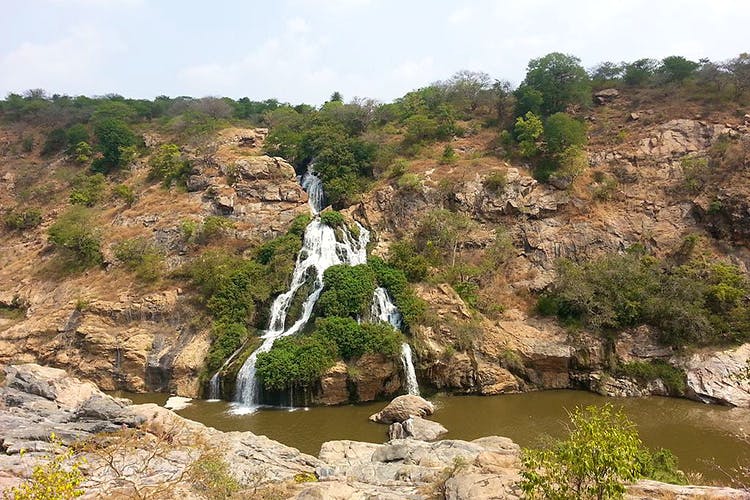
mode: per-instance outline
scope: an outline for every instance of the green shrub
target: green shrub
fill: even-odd
[[[178,146],[174,144],[163,144],[158,150],[149,160],[149,172],[148,177],[152,180],[160,180],[166,188],[177,182],[178,185],[184,186],[192,168],[190,164],[187,160],[183,159]]]
[[[375,257],[368,260],[368,266],[374,271],[378,285],[384,287],[393,298],[395,304],[401,313],[404,324],[403,330],[407,331],[410,327],[417,325],[422,320],[426,307],[424,301],[417,296],[409,284],[406,275],[402,270],[384,262],[380,259]]]
[[[93,157],[93,151],[90,145],[86,141],[82,141],[77,143],[73,149],[73,153],[75,161],[80,164],[85,164],[89,162]]]
[[[708,159],[700,157],[686,156],[680,162],[683,172],[682,188],[690,194],[697,194],[702,190],[708,179],[710,173]]]
[[[523,118],[519,116],[516,120],[514,128],[515,135],[518,141],[520,155],[524,158],[531,158],[537,155],[540,151],[540,139],[544,130],[543,122],[533,113],[529,110]]]
[[[221,321],[217,321],[213,323],[212,332],[212,341],[206,359],[206,368],[211,374],[220,369],[226,359],[228,358],[244,343],[248,336],[248,330],[245,325],[237,323],[228,323]]]
[[[684,371],[669,364],[662,360],[653,360],[649,362],[634,361],[622,364],[617,371],[621,374],[635,379],[640,382],[645,383],[659,379],[660,378],[670,392],[676,395],[683,395],[686,388],[686,377]]]
[[[263,386],[269,390],[284,390],[295,386],[308,387],[316,383],[322,374],[335,363],[336,347],[334,343],[317,335],[310,335],[306,336],[294,336],[278,339],[270,351],[258,355],[256,363],[256,373]]]
[[[127,148],[135,145],[137,141],[135,136],[125,122],[118,118],[105,118],[96,125],[94,130],[98,143],[98,150],[101,152],[102,156],[96,159],[91,167],[94,172],[107,173],[113,170],[125,166],[127,158],[123,158],[123,148]]]
[[[440,164],[452,164],[456,162],[458,158],[454,150],[450,145],[446,145],[443,150],[440,160]]]
[[[546,151],[553,155],[561,153],[567,148],[574,146],[583,146],[587,141],[586,132],[586,128],[584,124],[567,114],[562,112],[558,112],[548,117],[544,124],[544,134],[546,145]]]
[[[95,225],[90,211],[82,207],[73,207],[60,216],[56,222],[50,227],[48,233],[50,242],[60,251],[70,258],[72,268],[85,268],[102,264],[103,258],[100,250],[101,242],[99,232]]]
[[[33,136],[26,136],[22,138],[21,143],[22,151],[26,153],[31,153],[33,150],[35,142]]]
[[[429,264],[428,260],[417,252],[413,244],[405,240],[401,240],[393,243],[390,247],[388,263],[389,265],[402,271],[410,282],[418,282],[424,280],[428,273],[429,269]]]
[[[113,248],[114,255],[120,261],[141,280],[152,282],[158,280],[163,273],[165,264],[163,254],[154,244],[145,238],[135,238],[118,242]]]
[[[85,125],[78,123],[80,124],[75,124],[66,129],[65,133],[66,135],[66,142],[67,152],[69,153],[73,152],[80,143],[86,143],[88,146],[89,136],[89,132]]]
[[[340,356],[345,360],[357,358],[368,352],[383,354],[388,357],[393,357],[398,355],[403,338],[397,330],[387,323],[368,323],[360,324],[352,318],[334,317],[317,318],[315,326],[315,334],[320,336],[334,343]]]
[[[219,216],[207,216],[204,220],[198,231],[195,235],[195,238],[199,243],[204,244],[218,240],[226,236],[234,227],[234,222],[225,217]]]
[[[570,416],[571,424],[568,437],[543,450],[523,450],[520,487],[527,496],[557,499],[614,499],[624,497],[625,485],[648,475],[651,470],[651,455],[641,442],[634,424],[620,411],[607,404],[601,407],[576,408]]]
[[[33,228],[39,226],[42,221],[42,214],[41,210],[34,208],[31,208],[23,210],[12,209],[5,213],[3,217],[3,223],[5,227],[11,230],[24,230]]]
[[[41,154],[47,156],[59,152],[67,145],[67,138],[65,130],[61,128],[54,129],[48,134],[42,149]]]
[[[74,205],[82,205],[87,207],[91,207],[97,204],[102,198],[106,184],[106,180],[103,174],[99,173],[91,175],[81,173],[75,176],[71,184],[72,188],[69,197],[70,203]]]
[[[330,316],[351,317],[355,318],[360,315],[364,315],[369,309],[376,286],[375,274],[369,266],[365,265],[350,266],[346,265],[335,265],[325,270],[323,277],[324,287],[317,302],[316,309],[321,316]]]
[[[421,188],[421,178],[416,174],[411,173],[407,173],[398,178],[396,183],[399,189],[406,191],[415,192],[419,192]]]
[[[332,210],[320,213],[320,222],[333,228],[344,226],[345,222],[343,215],[337,211]]]
[[[127,206],[131,206],[135,202],[136,198],[135,194],[132,188],[125,184],[118,184],[113,188],[112,192],[113,196],[124,201]]]

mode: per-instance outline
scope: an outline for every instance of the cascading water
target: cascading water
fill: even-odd
[[[244,349],[247,342],[245,342],[233,353],[229,357],[209,380],[208,389],[208,401],[219,401],[221,398],[221,385],[220,374],[235,358]]]
[[[390,323],[394,328],[401,329],[403,321],[402,316],[398,309],[391,299],[386,289],[379,287],[374,291],[371,313],[372,320],[377,320]],[[416,395],[420,395],[419,387],[413,362],[413,357],[411,349],[408,343],[404,342],[401,347],[401,359],[406,380],[406,389],[409,394]]]
[[[333,228],[321,222],[317,216],[324,207],[324,195],[321,180],[309,170],[301,179],[301,184],[308,193],[310,208],[314,217],[305,230],[303,246],[298,255],[289,290],[276,298],[272,304],[268,329],[263,333],[261,346],[250,355],[238,372],[235,401],[241,405],[234,409],[235,413],[248,413],[254,411],[259,401],[259,386],[256,376],[255,366],[258,354],[268,352],[277,339],[299,332],[307,323],[311,316],[316,302],[323,288],[323,273],[329,267],[340,264],[357,265],[366,263],[366,248],[369,241],[369,231],[357,223],[359,231],[358,238],[354,238],[345,226],[340,233],[341,241],[337,241],[336,234]],[[312,291],[303,303],[301,315],[290,327],[286,328],[287,314],[296,293],[308,280],[311,271],[315,273],[314,285]]]

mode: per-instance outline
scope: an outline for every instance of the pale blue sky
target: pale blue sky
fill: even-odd
[[[623,1],[587,0],[444,1],[440,0],[285,0],[281,1],[175,0],[4,0],[0,22],[0,95],[36,87],[59,93],[97,95],[113,92],[132,97],[171,95],[250,97],[257,100],[274,97],[286,101],[319,104],[337,89],[348,99],[357,96],[389,100],[462,69],[482,71],[517,84],[523,77],[528,60],[556,50],[579,56],[587,68],[605,60],[619,61],[672,55],[723,60],[750,50],[750,3],[746,0],[627,0]]]

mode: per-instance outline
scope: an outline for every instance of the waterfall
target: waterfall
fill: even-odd
[[[308,191],[310,208],[314,217],[305,230],[303,246],[297,258],[289,290],[275,298],[271,307],[269,325],[262,335],[263,341],[259,348],[250,355],[238,372],[235,401],[242,406],[235,408],[235,413],[245,413],[253,411],[259,400],[259,385],[256,377],[255,366],[258,354],[270,351],[275,341],[280,338],[297,333],[307,324],[312,314],[314,306],[323,288],[323,273],[328,267],[339,264],[358,265],[366,262],[366,250],[370,234],[365,228],[358,224],[359,237],[355,239],[345,226],[342,232],[342,241],[337,241],[335,231],[330,227],[322,223],[317,216],[324,206],[324,196],[321,179],[309,171],[301,179],[302,186]],[[303,303],[301,316],[290,327],[285,329],[287,314],[296,292],[305,284],[310,270],[314,270],[315,278],[313,290]]]
[[[402,316],[387,291],[381,287],[377,287],[373,296],[373,302],[371,308],[371,319],[374,321],[378,320],[389,323],[397,329],[401,329],[403,322]],[[401,347],[401,361],[403,366],[406,382],[406,389],[409,394],[416,395],[420,394],[418,383],[414,366],[411,348],[408,343],[404,342]]]
[[[208,401],[219,401],[221,397],[220,374],[235,358],[245,347],[248,341],[245,341],[238,349],[233,352],[210,379],[208,386]]]
[[[401,347],[401,360],[403,365],[406,378],[406,389],[408,394],[420,396],[419,387],[413,362],[413,357],[410,345],[408,343],[404,342]]]

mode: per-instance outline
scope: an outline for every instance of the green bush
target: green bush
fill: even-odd
[[[585,125],[581,122],[562,112],[558,112],[547,118],[544,124],[544,134],[546,145],[546,151],[552,155],[559,154],[571,146],[582,146],[587,142],[586,129]]]
[[[91,207],[97,204],[102,199],[106,184],[106,180],[103,174],[99,173],[88,175],[84,173],[80,173],[74,177],[71,183],[72,187],[69,197],[70,203],[74,205],[82,205],[87,207]]]
[[[515,135],[519,145],[519,153],[524,158],[531,158],[537,155],[540,151],[540,139],[543,133],[544,129],[543,123],[533,112],[529,111],[523,117],[519,116],[516,120],[514,128]]]
[[[131,206],[135,202],[136,198],[135,194],[132,188],[125,184],[118,184],[113,188],[112,192],[113,196],[124,201],[127,206]]]
[[[187,160],[183,159],[178,146],[174,144],[163,144],[158,150],[149,160],[149,172],[148,177],[152,180],[160,180],[164,186],[168,188],[175,183],[181,186],[185,185],[188,176],[190,175],[192,168],[190,164]]]
[[[88,130],[85,125],[78,123],[80,124],[75,124],[66,129],[66,142],[67,152],[69,153],[73,152],[80,143],[88,143],[89,139],[90,139]]]
[[[106,118],[99,122],[95,127],[94,132],[98,142],[98,149],[102,156],[94,161],[91,167],[93,171],[106,174],[115,169],[123,167],[126,163],[123,158],[123,149],[136,145],[136,137],[125,122],[117,118]]]
[[[345,360],[357,358],[368,352],[381,353],[388,357],[393,357],[398,355],[403,340],[401,334],[388,323],[367,323],[361,324],[352,318],[336,317],[317,318],[315,326],[315,334],[329,340],[334,343],[340,356]]]
[[[401,313],[404,324],[403,328],[405,331],[416,325],[422,320],[426,307],[424,301],[418,297],[410,286],[406,274],[402,270],[384,262],[376,256],[368,260],[368,266],[374,271],[378,285],[384,287],[393,298],[395,304]]]
[[[428,273],[429,269],[429,264],[428,260],[417,252],[413,244],[405,240],[401,240],[393,243],[390,247],[389,252],[388,264],[393,267],[402,271],[410,282],[418,282],[424,280]]]
[[[750,305],[741,298],[750,294],[750,285],[746,276],[735,266],[720,262],[708,263],[703,259],[695,259],[681,265],[671,264],[634,252],[623,255],[608,255],[580,264],[561,260],[558,269],[558,278],[538,304],[539,312],[556,314],[562,319],[579,321],[596,330],[613,331],[642,324],[649,324],[658,328],[660,342],[671,346],[706,345],[741,342],[750,338]]]
[[[41,154],[47,156],[59,152],[67,145],[67,138],[65,130],[61,128],[54,129],[48,134],[42,149]]]
[[[640,382],[645,383],[659,379],[660,378],[670,392],[676,395],[683,395],[686,388],[686,377],[684,371],[669,364],[662,360],[653,360],[649,362],[634,361],[622,364],[618,369],[618,373],[635,379]]]
[[[42,213],[40,209],[32,208],[22,210],[10,210],[3,215],[3,223],[5,227],[11,230],[24,230],[33,228],[39,226],[42,221]]]
[[[369,309],[376,286],[375,274],[369,266],[365,265],[350,266],[346,265],[335,265],[325,270],[323,277],[324,286],[316,306],[317,314],[324,316],[356,317],[365,314]]]
[[[204,244],[216,241],[226,236],[234,227],[234,222],[225,217],[219,216],[207,216],[204,220],[198,231],[194,236],[199,243]]]
[[[95,225],[91,212],[83,207],[73,207],[60,216],[56,222],[50,227],[48,233],[50,242],[60,251],[70,259],[72,268],[85,268],[102,264],[103,258],[100,250],[101,244],[99,232]]]
[[[73,149],[73,153],[75,161],[80,164],[85,164],[89,162],[93,157],[93,151],[90,145],[86,141],[82,141],[77,143]]]
[[[213,323],[212,332],[212,341],[206,359],[206,368],[211,374],[220,369],[226,359],[228,358],[244,343],[248,336],[248,329],[244,324],[219,321]]]
[[[576,408],[570,416],[571,424],[568,437],[543,450],[523,450],[520,488],[531,498],[540,497],[554,499],[615,499],[624,497],[625,485],[655,473],[655,464],[674,468],[676,464],[663,460],[664,456],[653,456],[640,440],[635,425],[621,412],[608,404],[601,407]]]
[[[308,387],[316,383],[322,374],[335,363],[337,353],[335,343],[316,335],[294,336],[278,339],[270,351],[258,355],[256,363],[256,373],[263,386],[268,390],[283,390],[293,387]]]
[[[320,213],[320,222],[333,228],[344,226],[345,222],[343,215],[337,211],[332,210]]]
[[[146,238],[134,238],[118,242],[113,248],[113,252],[116,258],[120,261],[141,280],[151,282],[158,280],[164,272],[165,263],[163,254],[160,249]]]

